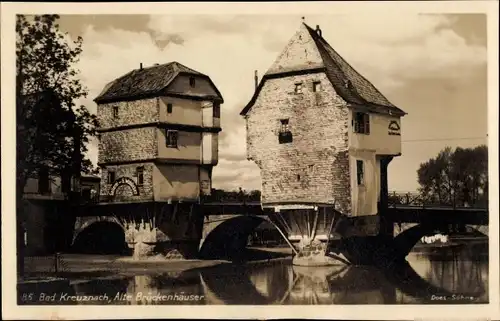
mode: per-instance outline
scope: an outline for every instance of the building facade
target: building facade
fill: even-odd
[[[158,253],[173,257],[192,257],[197,251],[203,224],[203,215],[197,207],[203,195],[210,195],[212,183],[212,168],[218,164],[218,135],[220,131],[220,107],[223,102],[222,96],[209,77],[176,62],[146,67],[140,67],[109,83],[95,100],[100,129],[98,164],[102,170],[101,185],[101,200],[105,203],[124,206],[111,210],[125,230],[126,241],[134,250],[134,256],[140,257]]]
[[[376,216],[381,187],[381,164],[387,164],[387,160],[401,153],[400,119],[406,113],[387,100],[375,87],[344,60],[326,41],[319,26],[315,30],[303,23],[260,81],[253,96],[240,114],[246,119],[247,139],[247,157],[260,167],[262,182],[262,207],[273,207],[278,212],[287,213],[284,225],[289,227],[290,237],[308,243],[315,239],[330,239],[332,211],[347,217]]]
[[[180,64],[175,62],[135,70],[111,82],[95,100],[98,105],[97,113],[100,124],[100,134],[98,163],[102,170],[101,194],[108,197],[128,201],[197,201],[202,194],[210,193],[212,168],[218,163],[218,134],[220,130],[220,106],[223,101],[222,97],[209,77]]]

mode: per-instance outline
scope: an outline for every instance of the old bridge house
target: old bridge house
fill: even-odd
[[[223,98],[209,77],[177,62],[138,68],[109,83],[95,100],[98,105],[97,113],[100,124],[100,134],[98,164],[102,170],[101,183],[101,195],[109,204],[130,203],[130,208],[109,207],[126,230],[126,241],[135,248],[135,255],[146,255],[154,251],[167,253],[172,251],[184,257],[197,250],[200,230],[195,222],[204,219],[194,207],[202,195],[211,193],[212,167],[218,163],[218,134],[220,130],[220,108]]]
[[[246,119],[247,135],[247,156],[260,167],[262,182],[262,207],[274,209],[282,219],[282,226],[287,228],[290,240],[295,241],[300,249],[312,247],[313,251],[303,251],[306,257],[318,247],[324,250],[325,244],[335,233],[368,235],[378,233],[379,224],[378,207],[382,190],[387,190],[387,166],[390,160],[401,153],[400,118],[406,113],[390,102],[375,87],[344,60],[326,41],[318,25],[315,31],[304,22],[263,77],[250,101],[240,113]],[[335,225],[342,220],[333,220],[337,213],[347,221],[354,222],[346,231]]]

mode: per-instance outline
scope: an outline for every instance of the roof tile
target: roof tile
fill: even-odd
[[[179,73],[183,72],[192,74],[206,76],[177,62],[171,62],[169,63],[140,69],[136,69],[107,84],[101,93],[94,101],[98,103],[106,101],[117,101],[123,99],[128,99],[139,96],[158,93],[170,84],[170,83]]]

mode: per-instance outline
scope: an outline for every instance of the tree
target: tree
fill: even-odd
[[[464,148],[458,147],[453,151],[450,147],[446,147],[435,157],[426,162],[421,164],[418,173],[419,190],[425,202],[442,205],[459,206],[487,206],[488,196],[488,151],[486,146],[482,145],[474,148]]]
[[[57,23],[59,15],[45,15],[30,17],[18,15],[16,21],[16,99],[17,179],[16,183],[17,199],[17,224],[18,272],[22,274],[23,266],[24,229],[23,225],[25,214],[22,208],[23,192],[28,179],[43,171],[52,176],[60,176],[63,181],[63,189],[69,194],[71,177],[79,177],[80,173],[89,173],[93,171],[92,164],[85,156],[89,137],[96,134],[97,118],[89,112],[85,106],[77,107],[75,102],[79,99],[87,96],[87,91],[81,83],[75,66],[82,51],[83,40],[80,36],[76,41],[71,41],[66,33],[61,32]]]

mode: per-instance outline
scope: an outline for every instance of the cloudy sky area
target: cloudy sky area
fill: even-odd
[[[402,119],[402,156],[394,160],[389,167],[389,189],[400,191],[414,191],[418,187],[416,174],[419,164],[434,156],[446,146],[472,147],[486,142],[487,128],[487,87],[486,16],[479,14],[447,15],[398,15],[382,17],[379,15],[345,15],[305,16],[306,22],[313,27],[320,25],[325,39],[356,69],[369,80],[392,102],[409,114]],[[239,113],[251,97],[254,89],[254,69],[263,75],[301,24],[301,16],[243,15],[239,16],[221,15],[178,16],[140,15],[119,16],[101,15],[85,16],[67,15],[61,17],[60,26],[72,37],[82,36],[85,41],[79,67],[83,82],[89,90],[89,99],[83,101],[94,113],[97,107],[93,101],[106,83],[138,67],[141,62],[145,66],[176,61],[210,76],[223,95],[225,102],[221,109],[223,130],[220,136],[220,161],[213,174],[215,188],[235,189],[240,186],[246,189],[260,189],[260,178],[258,168],[246,160],[244,122]],[[95,163],[97,159],[97,146],[95,142],[90,147],[90,157]]]

